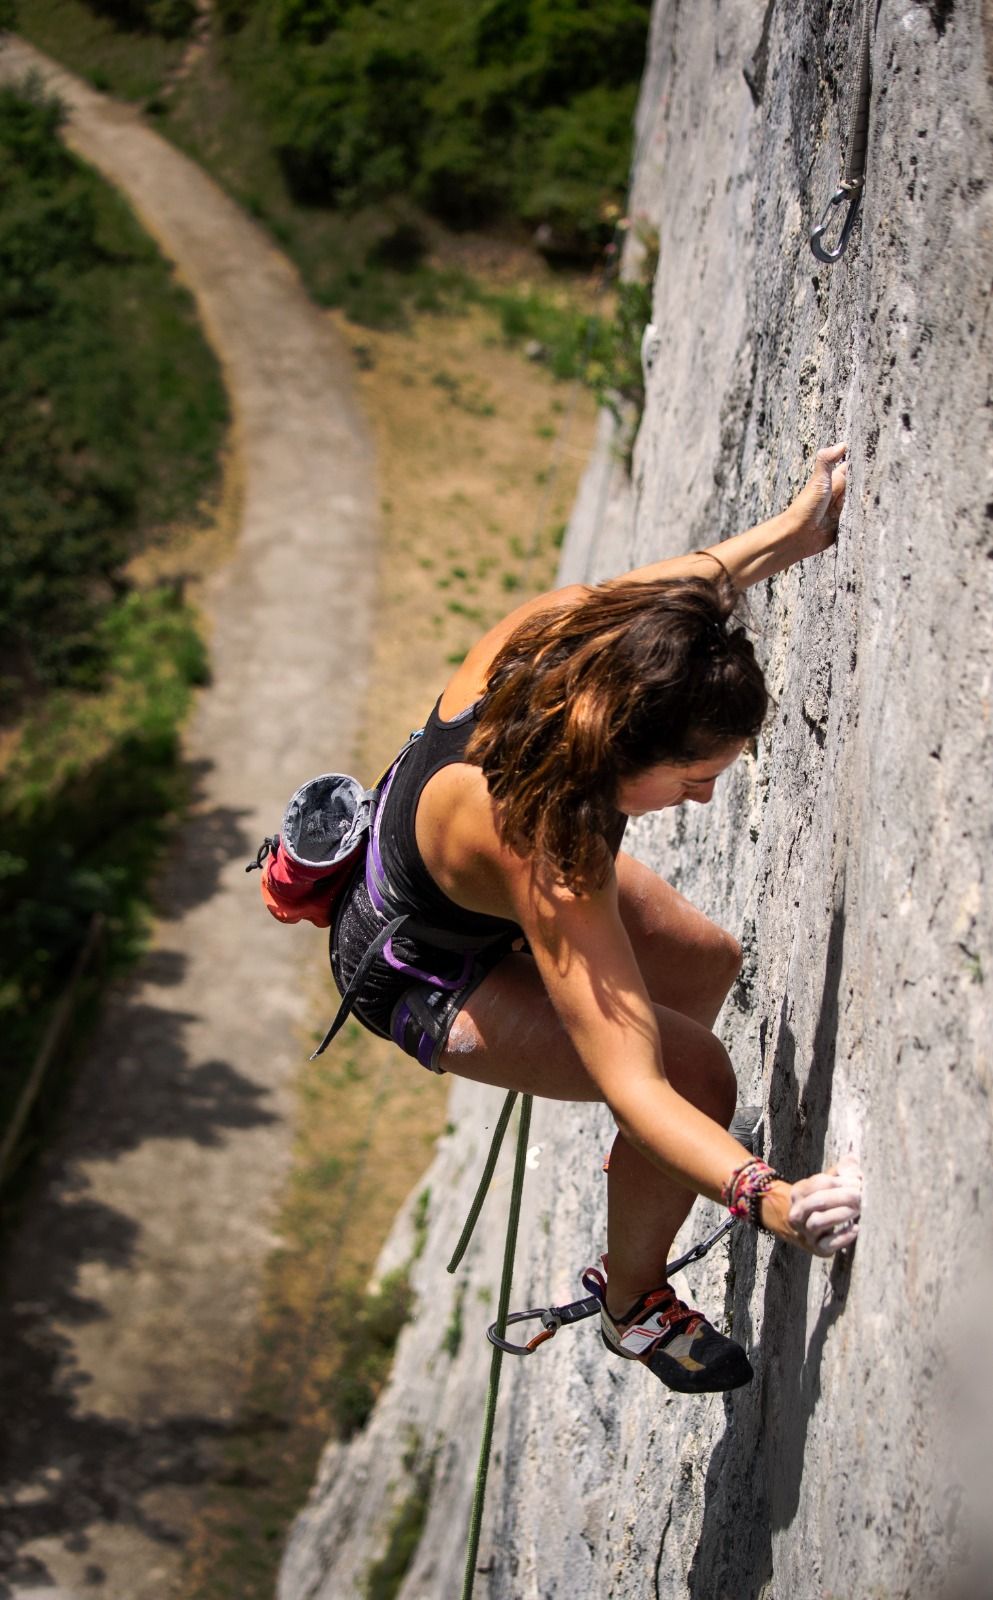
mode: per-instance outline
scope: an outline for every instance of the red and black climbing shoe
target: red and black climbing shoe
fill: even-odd
[[[669,1388],[686,1394],[732,1390],[749,1382],[754,1372],[743,1347],[718,1332],[701,1313],[686,1306],[667,1284],[640,1297],[619,1320],[612,1317],[605,1306],[606,1281],[597,1268],[589,1268],[583,1275],[583,1284],[601,1303],[601,1336],[608,1351],[623,1358],[641,1362]]]

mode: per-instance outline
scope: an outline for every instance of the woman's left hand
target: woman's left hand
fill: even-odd
[[[806,485],[791,505],[788,514],[795,523],[795,535],[803,544],[802,557],[813,555],[829,548],[835,540],[847,483],[846,443],[841,442],[817,451],[813,471]]]

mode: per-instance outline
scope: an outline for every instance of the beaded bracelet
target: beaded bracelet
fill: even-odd
[[[761,1199],[781,1176],[759,1158],[752,1158],[734,1171],[721,1190],[721,1200],[736,1218],[748,1221],[759,1230],[763,1227],[760,1212]]]

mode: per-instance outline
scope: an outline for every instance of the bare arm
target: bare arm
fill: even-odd
[[[559,886],[544,884],[528,868],[515,875],[514,898],[518,914],[548,993],[583,1063],[628,1141],[677,1183],[716,1201],[725,1182],[751,1155],[719,1125],[679,1094],[667,1079],[655,1013],[621,918],[614,876],[603,889],[582,898]],[[853,1241],[854,1234],[834,1235],[835,1223],[851,1220],[855,1212],[853,1180],[821,1175],[796,1186],[778,1181],[762,1202],[763,1220],[779,1238],[825,1255]]]
[[[694,553],[665,560],[628,572],[620,581],[646,581],[694,576],[714,577],[714,562],[722,566],[740,591],[780,572],[797,562],[827,549],[835,538],[846,485],[845,444],[841,443],[819,450],[810,480],[792,504],[783,512],[749,530]]]
[[[694,553],[661,561],[623,574],[612,582],[647,582],[666,578],[715,577],[715,563],[726,571],[735,587],[742,590],[828,548],[834,540],[846,488],[845,443],[819,450],[809,482],[787,510],[752,529]],[[442,700],[442,716],[452,717],[483,693],[492,661],[513,630],[532,614],[565,603],[579,601],[586,592],[585,585],[577,584],[532,598],[511,612],[476,644],[450,680]]]

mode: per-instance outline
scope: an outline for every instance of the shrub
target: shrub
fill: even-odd
[[[63,149],[57,136],[63,111],[30,83],[0,90],[0,153],[5,175],[0,192],[0,456],[0,666],[8,713],[23,692],[60,684],[97,687],[106,663],[99,620],[124,592],[123,566],[148,527],[187,507],[212,476],[226,405],[216,365],[203,346],[187,294],[171,286],[166,268],[121,201]]]
[[[0,788],[0,820],[4,845],[0,858],[0,926],[7,955],[0,999],[0,1057],[7,1066],[25,1067],[39,1036],[45,1009],[66,979],[93,912],[100,910],[109,918],[112,949],[119,956],[132,947],[143,926],[141,893],[163,837],[164,819],[181,803],[184,781],[177,765],[178,727],[193,687],[206,678],[206,657],[191,614],[173,588],[129,596],[103,618],[101,645],[114,692],[95,698],[64,690],[54,693],[30,718]],[[3,1080],[9,1089],[17,1084],[10,1075]]]
[[[126,574],[127,559],[155,530],[177,515],[188,521],[214,480],[226,406],[219,370],[196,325],[191,302],[120,199],[63,149],[58,138],[62,109],[30,83],[0,90],[0,478],[0,656],[8,737],[0,786],[0,933],[6,958],[0,994],[0,1047],[9,1069],[0,1075],[0,1116],[12,1104],[95,911],[105,915],[112,966],[132,952],[143,930],[148,885],[167,826],[185,798],[177,735],[193,686],[207,676],[204,648],[177,586],[134,593]]]
[[[179,38],[189,33],[197,13],[194,0],[86,0],[91,9],[113,21],[116,26],[128,31],[154,33],[166,38]]]
[[[222,0],[225,25],[246,35],[229,59],[257,103],[292,192],[299,201],[349,208],[406,193],[456,227],[517,218],[556,225],[577,252],[593,252],[610,233],[602,214],[605,199],[617,199],[626,185],[632,111],[643,59],[650,9],[649,0],[496,0],[466,8],[456,0],[380,0],[374,8],[346,0]]]

